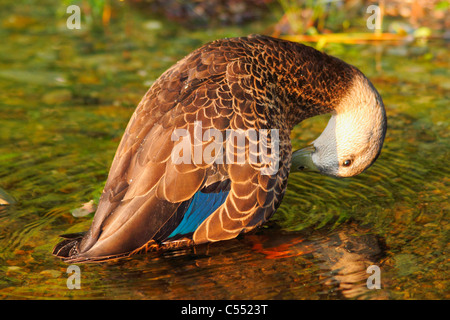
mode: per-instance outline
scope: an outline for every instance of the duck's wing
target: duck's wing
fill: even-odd
[[[204,184],[208,168],[191,164],[174,164],[171,160],[171,154],[174,147],[182,143],[182,139],[171,141],[175,129],[184,130],[192,134],[194,125],[185,119],[192,113],[195,119],[201,110],[191,106],[190,111],[182,107],[185,100],[179,101],[182,83],[179,76],[171,77],[164,77],[147,95],[132,117],[114,159],[97,211],[90,229],[81,242],[77,259],[111,256],[132,251],[144,245],[152,239],[159,240],[178,225],[184,214],[185,205]],[[199,88],[191,93],[199,95],[207,93]]]
[[[130,120],[115,157],[96,213],[90,229],[83,238],[65,239],[66,243],[56,247],[54,253],[72,261],[97,260],[134,251],[152,240],[163,241],[193,231],[192,237],[195,243],[229,239],[262,223],[274,212],[285,190],[290,160],[290,147],[289,134],[285,128],[280,128],[280,170],[272,175],[263,175],[261,166],[248,163],[248,142],[246,146],[246,160],[244,164],[191,163],[187,164],[173,164],[171,157],[172,152],[183,140],[173,141],[174,129],[186,130],[193,138],[195,134],[196,122],[201,122],[202,136],[207,129],[215,129],[224,133],[226,129],[249,129],[274,128],[265,118],[263,105],[255,101],[252,95],[248,66],[243,59],[249,55],[240,48],[221,47],[213,43],[194,52],[164,73],[146,94]],[[202,153],[212,141],[202,143]],[[183,230],[177,232],[177,226],[188,226]],[[183,219],[187,220],[187,224],[183,224]],[[202,210],[196,210],[202,205]]]

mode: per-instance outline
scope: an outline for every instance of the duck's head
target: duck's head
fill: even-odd
[[[354,77],[351,86],[335,108],[325,129],[320,136],[307,147],[293,153],[292,160],[291,172],[300,171],[314,171],[325,175],[337,177],[349,177],[359,174],[371,166],[380,154],[387,127],[387,123],[384,105],[379,94],[367,78],[359,74]]]

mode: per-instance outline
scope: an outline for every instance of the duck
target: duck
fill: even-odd
[[[262,35],[220,39],[201,46],[169,68],[153,83],[136,108],[126,128],[115,155],[89,231],[81,233],[62,235],[63,240],[54,247],[52,254],[68,263],[101,262],[147,252],[182,248],[231,239],[255,229],[268,221],[280,205],[286,190],[289,174],[299,172],[313,172],[337,178],[351,177],[360,174],[372,165],[381,152],[387,128],[386,112],[381,96],[366,76],[357,68],[337,58],[300,43]],[[331,114],[328,124],[318,138],[304,148],[293,152],[291,142],[291,130],[303,120],[323,114]]]

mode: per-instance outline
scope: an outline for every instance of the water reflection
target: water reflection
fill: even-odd
[[[274,242],[283,242],[277,245],[267,241],[262,247],[256,242],[255,247],[269,259],[279,259],[304,255],[315,265],[319,266],[319,276],[324,278],[323,283],[330,287],[330,291],[336,290],[346,298],[368,298],[375,299],[386,298],[385,292],[373,292],[367,288],[367,280],[369,276],[366,269],[371,265],[381,266],[382,260],[385,256],[385,244],[383,239],[376,235],[371,233],[370,229],[361,227],[355,221],[342,225],[330,233],[316,231],[305,237],[289,233],[277,238]]]
[[[314,252],[314,257],[321,261],[320,265],[322,269],[330,271],[330,278],[325,282],[331,286],[336,285],[346,298],[364,298],[379,299],[388,298],[385,291],[376,292],[376,289],[369,289],[367,285],[367,280],[370,275],[367,270],[369,266],[376,265],[382,269],[383,259],[385,256],[385,243],[383,239],[376,235],[371,233],[369,229],[363,228],[355,224],[343,226],[325,238],[316,242],[317,251]]]
[[[101,272],[102,288],[117,297],[124,296],[146,299],[318,299],[332,298],[345,299],[384,299],[388,297],[385,290],[374,290],[369,290],[365,284],[370,274],[366,273],[367,267],[374,264],[382,267],[385,246],[382,238],[370,233],[370,229],[360,227],[355,221],[342,225],[332,232],[317,231],[305,232],[284,232],[276,228],[270,228],[260,232],[243,236],[238,239],[198,246],[193,248],[169,252],[139,256],[111,263]],[[98,282],[91,287],[100,286]],[[95,268],[89,265],[88,270]]]

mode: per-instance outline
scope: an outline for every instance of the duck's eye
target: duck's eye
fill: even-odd
[[[347,161],[346,159],[343,163],[343,166],[346,167],[350,166],[352,164],[352,160],[347,159]]]

